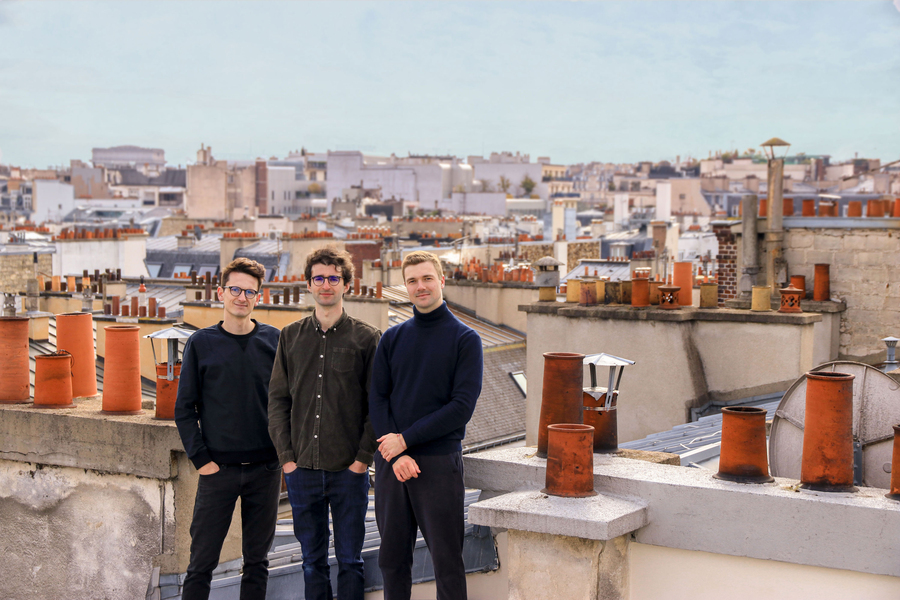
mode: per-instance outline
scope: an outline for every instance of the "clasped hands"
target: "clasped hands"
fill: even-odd
[[[380,443],[378,449],[385,461],[389,462],[407,449],[406,443],[403,438],[402,434],[390,433],[380,437],[377,441]],[[393,463],[393,469],[398,481],[403,482],[416,477],[421,472],[415,460],[409,456],[401,456]]]

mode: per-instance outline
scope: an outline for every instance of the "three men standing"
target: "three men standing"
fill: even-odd
[[[362,600],[364,588],[362,550],[364,539],[369,486],[368,469],[377,445],[368,416],[369,383],[380,333],[376,328],[347,315],[343,308],[343,297],[352,281],[354,268],[348,252],[323,247],[308,256],[305,273],[309,291],[315,302],[314,314],[284,328],[279,342],[269,387],[269,432],[283,467],[293,513],[294,531],[302,549],[306,600],[333,599],[328,560],[329,535],[328,512],[330,506],[334,533],[334,548],[339,567],[337,592],[339,600]]]
[[[183,600],[205,600],[209,596],[212,573],[218,563],[222,546],[231,522],[237,498],[241,498],[243,569],[240,599],[264,600],[266,594],[268,575],[268,552],[274,538],[281,481],[281,468],[267,429],[268,384],[279,339],[278,329],[250,319],[265,273],[263,265],[246,258],[237,258],[222,271],[222,285],[217,290],[218,299],[224,303],[224,318],[216,325],[199,330],[190,337],[185,347],[175,410],[175,421],[188,456],[200,473],[191,526],[191,556],[183,589]]]
[[[379,563],[383,576],[385,600],[409,600],[411,592],[411,572],[417,525],[421,530],[433,559],[438,600],[464,600],[466,596],[465,571],[462,556],[464,533],[464,487],[461,442],[481,391],[483,366],[482,343],[477,333],[454,317],[443,300],[444,275],[438,258],[429,252],[417,251],[406,255],[401,267],[410,300],[414,305],[414,318],[386,330],[376,353],[369,400],[371,422],[380,443],[376,463],[375,513],[381,540]]]

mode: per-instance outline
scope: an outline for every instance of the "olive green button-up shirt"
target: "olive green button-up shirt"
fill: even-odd
[[[293,461],[301,468],[335,471],[346,469],[356,460],[371,465],[377,445],[368,414],[368,392],[375,352],[381,335],[380,331],[364,322],[348,316],[345,311],[334,326],[324,332],[314,314],[288,325],[281,332],[270,382],[268,411],[269,431],[281,464]]]

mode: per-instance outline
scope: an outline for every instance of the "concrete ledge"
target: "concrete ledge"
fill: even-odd
[[[135,416],[116,416],[101,414],[101,396],[88,399],[76,399],[76,407],[67,409],[34,409],[31,404],[0,405],[0,458],[8,460],[87,469],[110,473],[126,474],[165,480],[177,476],[176,462],[172,458],[172,452],[184,452],[174,421],[154,420],[151,410]]]
[[[805,312],[816,313],[838,313],[846,311],[847,307],[845,302],[832,300],[824,301],[817,301],[810,299],[801,299],[801,307]],[[751,305],[750,299],[734,299],[725,301],[725,307],[729,309],[749,310]],[[777,311],[780,306],[780,301],[773,300],[771,305],[773,309]]]
[[[507,288],[539,289],[537,285],[531,282],[512,281],[494,282],[481,282],[480,280],[454,279],[448,277],[444,285],[451,285],[463,287],[478,287]]]
[[[756,312],[728,308],[711,310],[692,307],[686,307],[674,310],[651,307],[642,309],[636,309],[623,305],[601,305],[589,307],[583,307],[573,303],[538,302],[519,306],[519,310],[526,313],[555,315],[560,317],[642,321],[657,321],[676,322],[709,321],[745,323],[767,323],[797,325],[807,325],[823,320],[820,314],[810,312],[798,313]]]
[[[900,504],[884,497],[886,490],[866,487],[851,495],[810,494],[798,491],[796,480],[777,478],[775,484],[745,485],[715,480],[709,470],[661,465],[612,456],[594,455],[594,487],[598,492],[646,505],[649,522],[635,533],[635,541],[652,545],[847,570],[880,575],[900,576],[900,563],[896,559],[896,540],[900,538]],[[535,457],[533,448],[503,448],[464,456],[467,486],[496,492],[535,491],[544,487],[546,460]]]
[[[630,533],[646,525],[648,521],[646,504],[639,503],[604,495],[578,499],[553,496],[537,491],[511,493],[473,504],[469,508],[469,523],[524,531],[605,541]]]

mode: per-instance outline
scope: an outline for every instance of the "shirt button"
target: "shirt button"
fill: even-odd
[[[321,378],[322,376],[322,374],[320,374],[317,376]]]
[[[321,398],[321,395],[317,395],[317,398]]]
[[[319,417],[319,415],[316,415],[317,420]]]
[[[317,438],[319,436],[315,435],[314,434],[314,438]]]
[[[324,355],[320,355],[320,358],[324,358]]]

